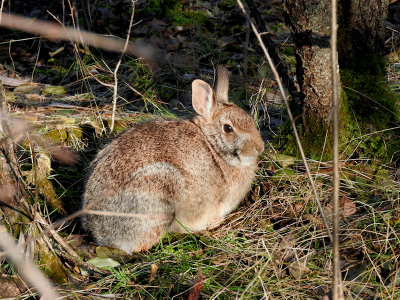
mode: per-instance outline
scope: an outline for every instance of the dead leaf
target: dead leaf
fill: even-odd
[[[98,256],[98,257],[107,258],[114,258],[119,260],[120,259],[128,255],[127,254],[125,251],[114,247],[98,246],[99,247],[96,247],[95,251]]]
[[[198,275],[192,287],[191,287],[189,295],[187,299],[190,300],[195,300],[199,299],[200,295],[204,282],[205,279],[201,271],[202,270],[199,270]]]
[[[218,41],[220,44],[220,45],[222,48],[230,44],[236,43],[237,41],[235,37],[231,36],[225,36],[221,37]]]
[[[275,260],[276,263],[281,264],[288,261],[296,255],[296,239],[293,235],[289,235],[287,236],[282,238],[282,239],[279,243],[277,250],[274,256]]]
[[[304,203],[295,203],[294,207],[294,211],[296,212],[300,212],[303,208],[304,207]]]
[[[84,236],[76,234],[71,234],[67,236],[69,237],[64,238],[66,239],[65,240],[72,248],[76,249],[80,247],[83,243],[84,239]]]
[[[155,263],[151,264],[150,269],[151,273],[150,274],[149,283],[150,283],[155,280],[156,275],[158,268],[157,264],[153,264]]]
[[[356,205],[353,200],[352,200],[346,196],[344,196],[339,199],[339,213],[344,216],[347,217],[356,213],[357,211]],[[329,213],[333,213],[333,203],[328,203],[330,204],[327,204],[326,208]]]
[[[110,258],[95,257],[95,258],[90,259],[86,262],[98,268],[103,268],[101,269],[108,268],[114,268],[120,266],[120,263]]]
[[[4,75],[0,75],[0,79],[4,86],[15,87],[25,84],[29,83],[31,81],[27,79],[21,79],[10,77],[6,75],[2,74]]]
[[[265,152],[270,158],[284,168],[288,167],[296,163],[296,159],[295,157],[283,154],[276,153],[272,148],[268,148]]]
[[[44,88],[42,92],[44,94],[49,94],[55,96],[61,96],[66,95],[66,88],[63,86],[49,86],[45,88]]]
[[[40,92],[41,88],[42,87],[38,84],[34,83],[26,83],[19,85],[16,88],[15,86],[14,93],[17,94],[36,94]]]
[[[6,275],[2,274],[0,277],[0,296],[2,299],[5,298],[16,298],[20,295],[27,290],[27,288],[22,281],[15,276]]]
[[[13,186],[9,184],[5,184],[1,187],[0,188],[0,201],[6,202],[16,194],[16,188]]]
[[[325,226],[322,218],[318,216],[315,216],[311,214],[304,214],[302,217],[302,218],[304,221],[308,221],[312,223],[319,229],[322,230],[324,230]]]
[[[289,267],[289,271],[292,276],[296,279],[299,280],[303,278],[306,275],[312,271],[307,267],[307,266],[306,262],[302,261],[294,261]]]

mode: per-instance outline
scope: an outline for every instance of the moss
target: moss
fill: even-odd
[[[53,281],[59,284],[64,284],[68,282],[66,271],[67,273],[67,271],[62,265],[57,256],[53,253],[49,251],[46,247],[40,246],[39,245],[38,253],[40,253],[40,266],[44,273]]]
[[[345,118],[340,121],[344,123],[344,129],[348,136],[353,138],[341,141],[347,148],[346,155],[360,156],[379,159],[383,161],[387,161],[391,159],[393,154],[396,153],[399,146],[399,141],[393,138],[393,132],[389,131],[381,131],[392,127],[399,119],[399,113],[397,105],[397,98],[393,91],[386,84],[385,74],[382,66],[382,62],[375,62],[376,67],[374,71],[364,68],[357,68],[363,72],[345,69],[341,71],[341,78],[344,91],[346,108],[348,111]]]
[[[286,64],[290,67],[290,71],[293,73],[297,72],[296,71],[296,66],[297,62],[295,56],[288,55],[284,54],[281,55],[284,60],[285,60]]]
[[[83,133],[81,128],[71,128],[69,134],[69,140],[68,138],[69,142],[71,140],[72,142],[72,136],[76,139],[82,139],[83,137]]]
[[[170,16],[171,16],[174,21],[174,24],[179,25],[195,25],[199,26],[203,24],[204,24],[207,19],[205,14],[204,12],[196,11],[190,11],[184,12],[186,11],[183,11],[179,12],[172,12]]]
[[[59,128],[51,130],[45,133],[44,136],[54,143],[60,143],[67,142],[70,146],[70,144],[74,144],[76,140],[79,140],[83,138],[83,133],[81,128],[77,127],[62,127],[60,126]]]
[[[290,67],[290,71],[293,73],[297,72],[296,71],[296,65],[297,63],[295,53],[295,48],[293,47],[287,46],[289,47],[282,47],[280,56],[285,60],[286,64]]]
[[[287,32],[288,30],[288,29],[284,23],[276,23],[271,25],[271,29],[276,32],[279,33]]]
[[[398,120],[399,115],[397,107],[397,98],[386,83],[385,77],[378,71],[378,74],[362,73],[352,70],[341,70],[341,79],[346,92],[349,108],[354,111],[358,121],[362,123],[362,125],[369,124],[371,129],[380,130],[388,127],[388,125]]]
[[[314,159],[321,159],[322,145],[324,145],[325,134],[327,126],[319,122],[315,123],[314,126],[310,126],[306,133],[306,131],[303,122],[301,107],[295,103],[291,102],[290,104],[293,115],[295,119],[296,126],[305,155]],[[284,154],[300,157],[299,149],[295,138],[290,120],[287,120],[280,129],[281,134],[275,138],[276,147]],[[306,123],[313,124],[314,120],[308,119]]]
[[[311,122],[308,124],[313,124],[313,126],[307,127],[307,133],[302,124],[298,125],[298,130],[302,144],[303,149],[307,156],[311,157],[310,158],[319,160],[322,154],[325,159],[327,155],[331,157],[332,149],[330,131],[328,136],[325,135],[328,129],[327,124],[321,123],[316,117],[312,117],[306,122]],[[299,155],[299,153],[296,154]]]
[[[148,7],[150,13],[156,13],[160,17],[166,16],[170,17],[173,21],[175,25],[201,25],[205,22],[207,18],[205,13],[200,11],[192,11],[194,10],[185,11],[183,8],[182,1],[176,0],[150,0],[150,4]]]
[[[57,143],[64,142],[67,138],[68,137],[67,130],[65,129],[53,129],[55,130],[51,130],[46,133],[45,132],[45,137],[47,137],[51,141],[55,143]]]
[[[219,5],[220,9],[224,9],[222,10],[228,9],[233,6],[236,5],[236,1],[234,0],[222,0],[220,4]]]

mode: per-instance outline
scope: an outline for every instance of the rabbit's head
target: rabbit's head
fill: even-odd
[[[194,121],[201,129],[208,141],[219,155],[230,165],[239,167],[253,165],[257,160],[258,154],[264,150],[264,144],[253,120],[250,115],[236,105],[228,101],[228,88],[229,82],[227,69],[219,65],[217,73],[217,82],[215,91],[205,82],[201,80],[194,80],[192,84],[192,102],[194,109],[199,115],[195,117]]]

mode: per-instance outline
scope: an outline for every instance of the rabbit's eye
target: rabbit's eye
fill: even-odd
[[[227,124],[226,123],[223,127],[224,131],[227,133],[232,133],[233,131],[233,130],[232,126],[231,126]]]

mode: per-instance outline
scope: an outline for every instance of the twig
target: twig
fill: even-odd
[[[135,10],[135,4],[136,0],[132,0],[132,11],[129,26],[127,35],[123,51],[113,73],[114,79],[113,101],[112,114],[111,121],[110,132],[112,132],[114,128],[115,116],[116,107],[118,94],[117,95],[118,89],[118,79],[117,74],[125,52],[129,44],[129,38],[131,33],[131,29],[133,25],[134,14]]]
[[[112,191],[113,190],[108,190],[105,192],[94,201],[90,203],[85,207],[71,214],[52,224],[50,224],[46,223],[47,227],[47,228],[40,233],[33,237],[30,237],[30,239],[35,240],[39,238],[43,235],[47,234],[52,231],[55,232],[57,228],[66,222],[67,222],[80,216],[81,215],[86,213],[92,207],[99,202],[103,201],[105,197],[107,197]],[[28,238],[27,243],[31,242]],[[77,262],[81,263],[81,260]]]
[[[104,274],[108,273],[98,269],[92,265],[89,264],[83,261],[80,257],[64,240],[53,227],[49,224],[47,222],[40,214],[41,213],[36,213],[36,217],[39,223],[46,226],[48,229],[48,231],[51,235],[62,247],[67,253],[67,257],[78,265],[82,266],[93,271]]]
[[[333,222],[333,300],[344,299],[343,294],[343,290],[341,282],[340,262],[339,243],[340,243],[339,236],[339,183],[340,185],[339,168],[339,110],[340,104],[338,94],[339,87],[338,84],[338,73],[337,42],[337,4],[336,0],[331,0],[331,58],[332,82],[332,99],[333,121],[333,216],[332,214]]]
[[[244,48],[243,67],[243,89],[246,90],[247,79],[248,65],[248,50],[250,35],[250,28],[248,20],[246,18],[246,22],[245,33],[246,31]]]
[[[32,262],[24,258],[23,257],[17,247],[17,246],[8,235],[7,230],[4,226],[0,225],[0,245],[4,250],[6,255],[17,268],[15,269],[19,270],[19,274],[26,280],[34,287],[38,290],[39,294],[42,296],[41,299],[52,300],[59,298],[59,296],[56,292],[48,279],[36,268]]]
[[[155,50],[149,46],[142,46],[134,45],[128,42],[116,38],[108,37],[82,30],[78,30],[71,28],[61,26],[53,22],[42,21],[16,15],[13,14],[1,13],[0,18],[0,26],[23,31],[34,34],[38,34],[50,40],[64,40],[77,42],[115,52],[121,52],[138,57],[145,58],[150,64]]]
[[[247,12],[244,8],[240,0],[236,0],[243,13],[249,20],[249,22],[254,32],[267,59],[273,73],[276,81],[278,85],[287,110],[288,116],[291,122],[291,123],[299,150],[310,182],[319,211],[323,219],[324,224],[326,228],[328,236],[331,242],[333,242],[332,236],[327,219],[323,210],[315,185],[314,181],[311,174],[309,166],[306,159],[300,139],[297,130],[294,119],[291,112],[290,107],[283,88],[282,82],[279,77],[279,75],[269,54],[256,27],[250,18]]]
[[[107,211],[91,210],[85,209],[83,212],[86,214],[94,215],[109,216],[125,217],[132,218],[138,218],[156,220],[166,220],[170,217],[166,214],[142,214],[126,213],[111,211]]]

